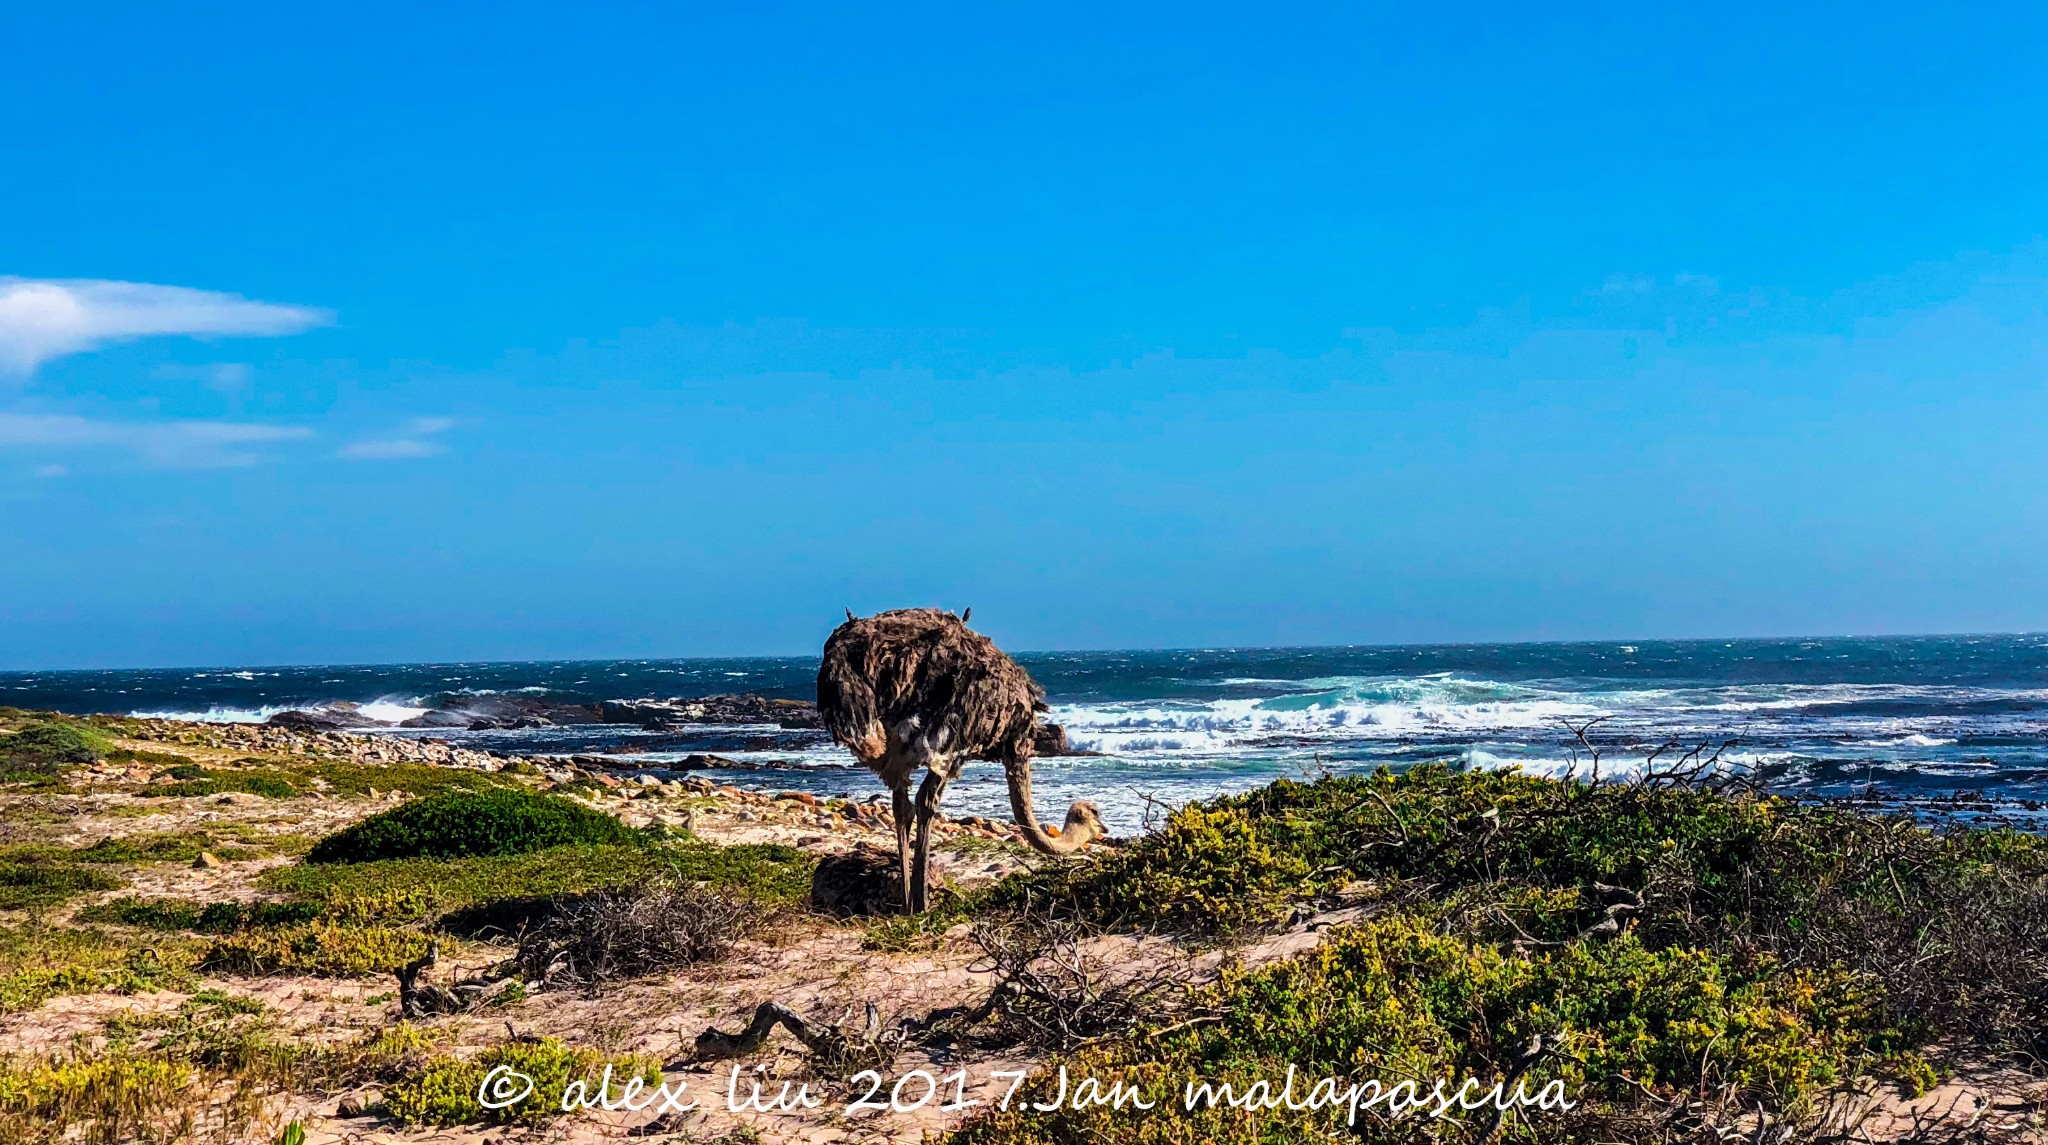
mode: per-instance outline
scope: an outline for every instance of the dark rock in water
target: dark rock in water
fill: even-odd
[[[822,913],[841,918],[903,913],[903,899],[899,860],[895,852],[872,844],[862,844],[852,852],[824,857],[816,867],[811,890],[811,906]],[[935,865],[927,873],[928,885],[934,892],[943,888]]]
[[[277,713],[265,721],[267,725],[301,731],[316,732],[385,727],[390,725],[361,714],[359,704],[341,702],[312,709],[294,710]]]
[[[405,728],[469,728],[472,718],[464,714],[444,709],[435,709],[404,721],[399,726]]]
[[[823,726],[814,703],[805,701],[775,698],[748,693],[662,700],[614,700],[601,702],[596,707],[604,722],[637,725],[653,730],[689,724],[732,724],[767,723],[786,728],[815,728]]]
[[[492,730],[604,723],[598,708],[591,705],[556,702],[529,696],[511,695],[470,695],[451,698],[432,711],[406,721],[399,726],[411,728],[457,727],[473,730]]]
[[[1033,753],[1038,756],[1058,756],[1067,754],[1069,749],[1065,729],[1061,724],[1041,723],[1033,729]]]
[[[1101,756],[1100,752],[1073,749],[1069,744],[1064,727],[1056,724],[1042,723],[1035,727],[1033,738],[1033,754],[1040,757],[1067,756]]]

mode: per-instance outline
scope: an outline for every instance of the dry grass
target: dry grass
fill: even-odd
[[[602,891],[565,900],[520,939],[517,962],[531,980],[587,985],[666,972],[722,957],[763,919],[763,908],[753,901],[690,883],[656,880],[623,889]]]

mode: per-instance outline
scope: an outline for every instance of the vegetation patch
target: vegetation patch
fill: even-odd
[[[247,793],[275,799],[288,799],[303,793],[288,773],[272,769],[215,770],[189,764],[169,768],[170,781],[155,783],[143,788],[140,794],[152,797],[199,797],[231,792]]]
[[[329,914],[368,920],[420,920],[501,901],[515,907],[560,896],[634,884],[654,878],[703,883],[753,897],[767,906],[805,902],[815,858],[796,848],[779,845],[721,846],[690,842],[620,846],[564,846],[525,855],[483,856],[460,859],[417,859],[345,864],[299,864],[266,871],[258,883],[267,889],[321,904]]]
[[[1825,1088],[1897,1048],[1867,982],[1849,973],[1784,972],[1767,962],[1745,967],[1701,950],[1650,950],[1631,935],[1530,957],[1444,933],[1440,917],[1400,914],[1346,929],[1300,961],[1228,976],[1197,1001],[1202,1012],[1224,1018],[1084,1052],[1068,1060],[1070,1074],[1128,1081],[1159,1104],[1152,1114],[1102,1108],[1043,1112],[1018,1103],[967,1128],[961,1141],[1186,1141],[1247,1142],[1335,1139],[1344,1135],[1343,1109],[1314,1111],[1184,1108],[1188,1084],[1231,1082],[1240,1094],[1261,1078],[1277,1086],[1292,1065],[1300,1074],[1300,1098],[1321,1078],[1379,1079],[1384,1087],[1417,1078],[1425,1095],[1435,1078],[1479,1078],[1482,1089],[1513,1074],[1534,1094],[1555,1080],[1582,1106],[1578,1114],[1542,1113],[1509,1125],[1506,1140],[1619,1139],[1600,1135],[1601,1110],[1635,1104],[1647,1089],[1678,1092],[1708,1088],[1734,1099],[1799,1109]],[[1419,1116],[1397,1121],[1369,1112],[1365,1135],[1375,1141],[1433,1140],[1445,1128]]]
[[[84,1142],[99,1145],[136,1141],[165,1143],[193,1140],[243,1141],[271,1139],[262,1127],[275,1093],[329,1091],[370,1082],[391,1083],[420,1070],[438,1041],[433,1033],[401,1022],[353,1042],[328,1045],[301,1044],[284,1037],[273,1013],[255,1000],[202,991],[168,1014],[122,1015],[109,1021],[98,1044],[84,1040],[67,1051],[43,1057],[0,1058],[0,1141],[30,1143]]]
[[[424,956],[427,950],[427,937],[416,929],[325,919],[300,925],[239,931],[217,939],[206,949],[199,966],[209,971],[248,975],[292,973],[348,977],[391,972]]]
[[[294,770],[327,790],[343,796],[363,796],[400,790],[419,798],[458,792],[479,792],[522,789],[518,781],[495,772],[420,763],[363,763],[325,761],[310,763]]]
[[[227,934],[251,928],[283,926],[309,922],[321,915],[321,905],[307,902],[203,902],[195,900],[126,896],[80,909],[73,918],[82,923],[115,924],[167,932],[192,931],[207,934]]]
[[[0,782],[47,781],[74,767],[93,763],[115,750],[112,740],[88,725],[66,720],[39,720],[24,725],[10,734],[0,735]]]
[[[467,1061],[441,1055],[385,1091],[384,1103],[387,1114],[402,1125],[451,1126],[479,1122],[496,1124],[540,1122],[561,1115],[560,1102],[565,1089],[573,1079],[594,1085],[609,1066],[616,1086],[638,1076],[649,1088],[661,1082],[659,1063],[643,1056],[609,1057],[590,1049],[572,1048],[550,1037],[536,1042],[507,1042],[494,1047]],[[494,1110],[485,1109],[478,1100],[478,1092],[491,1070],[502,1066],[532,1079],[531,1092],[513,1104]]]
[[[44,860],[22,860],[0,859],[0,909],[21,909],[56,905],[82,894],[118,888],[125,883],[120,877],[92,868]]]
[[[1205,938],[1263,929],[1308,911],[1354,906],[1367,916],[1299,962],[1232,976],[1170,1016],[1164,1036],[1128,1035],[1069,1057],[1070,1073],[1120,1076],[1174,1093],[1173,1112],[1140,1117],[1015,1110],[970,1126],[966,1140],[1151,1141],[1320,1139],[1337,1131],[1285,1113],[1182,1112],[1177,1099],[1186,1080],[1278,1078],[1289,1063],[1311,1075],[1357,1079],[1449,1076],[1560,1081],[1583,1106],[1574,1123],[1554,1119],[1509,1127],[1510,1139],[1690,1140],[1726,1130],[1758,1107],[1798,1121],[1821,1095],[1858,1076],[1880,1076],[1915,1092],[1932,1081],[1927,1046],[1983,1059],[2048,1051],[2048,858],[2041,838],[2004,831],[1930,831],[1905,819],[1680,783],[1592,784],[1426,766],[1405,774],[1289,782],[1179,810],[1160,832],[1096,860],[1052,866],[992,887],[978,910],[1043,911],[1082,927],[1163,931]],[[1421,1120],[1373,1128],[1373,1139],[1424,1139],[1437,1132]]]
[[[51,926],[35,923],[0,930],[0,1014],[32,1010],[55,996],[106,991],[130,993],[189,986],[197,946],[167,937],[153,937],[145,943],[92,927]]]
[[[317,842],[306,857],[309,863],[357,863],[397,859],[516,855],[570,844],[623,845],[646,838],[609,815],[564,798],[519,791],[501,790],[477,793],[449,793],[421,799],[363,820]]]
[[[222,859],[242,859],[259,857],[265,853],[264,849],[235,841],[249,838],[252,832],[196,830],[164,833],[141,833],[104,839],[70,853],[73,857],[82,862],[109,864],[135,864],[169,862],[191,862],[203,852],[209,852]]]

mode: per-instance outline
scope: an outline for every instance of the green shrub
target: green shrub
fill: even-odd
[[[115,749],[112,741],[92,728],[69,721],[45,720],[28,724],[12,734],[0,735],[0,782],[49,779],[75,766],[89,764],[105,757]]]
[[[121,878],[97,870],[60,863],[37,861],[24,862],[0,860],[0,909],[21,909],[30,907],[55,905],[81,894],[117,888],[125,884]]]
[[[309,863],[358,863],[378,860],[506,855],[528,853],[568,844],[624,844],[645,838],[613,817],[563,798],[502,789],[483,793],[452,793],[428,797],[371,817],[317,842],[306,858]]]
[[[591,1049],[573,1049],[550,1037],[535,1043],[504,1043],[466,1061],[444,1056],[433,1059],[421,1070],[385,1090],[384,1102],[387,1113],[401,1125],[451,1126],[481,1121],[496,1124],[542,1121],[562,1113],[561,1102],[565,1089],[572,1078],[595,1084],[607,1066],[612,1068],[614,1099],[627,1078],[639,1077],[648,1087],[659,1084],[662,1076],[656,1061],[638,1056],[609,1058]],[[532,1079],[531,1093],[503,1109],[485,1110],[478,1100],[478,1091],[491,1071],[500,1065]]]
[[[103,758],[115,748],[112,741],[94,729],[67,721],[32,722],[11,735],[0,738],[0,758],[21,766],[44,764],[88,764]]]
[[[246,770],[214,771],[195,766],[182,766],[169,769],[173,782],[150,784],[139,793],[154,797],[200,797],[229,792],[249,793],[276,799],[292,798],[301,792],[284,773],[273,770]]]
[[[206,904],[191,900],[150,898],[128,895],[79,909],[73,917],[77,922],[95,924],[115,924],[165,932],[185,931],[195,929]]]
[[[1097,921],[1190,932],[1225,933],[1281,920],[1292,903],[1310,895],[1317,883],[1304,856],[1263,835],[1254,817],[1241,807],[1192,804],[1173,812],[1162,829],[1131,848],[1105,856],[1083,879],[1062,883],[1055,874],[1039,888],[1070,902]]]
[[[74,917],[80,923],[115,924],[166,932],[194,931],[206,934],[224,935],[247,929],[286,926],[313,921],[323,913],[320,905],[308,902],[249,902],[223,901],[208,903],[195,900],[126,896],[80,909]]]
[[[518,782],[493,772],[419,763],[379,763],[319,762],[294,769],[326,785],[326,789],[340,795],[364,796],[372,792],[402,791],[420,797],[459,792],[477,792],[521,789]]]
[[[0,1064],[0,1140],[31,1142],[63,1140],[62,1129],[81,1127],[80,1139],[94,1145],[132,1140],[173,1140],[185,1111],[179,1107],[194,1075],[190,1065],[165,1059],[124,1054],[58,1058],[47,1061],[17,1060]]]
[[[166,833],[142,833],[104,839],[72,852],[76,859],[87,862],[128,864],[166,862],[190,862],[203,852],[210,852],[223,859],[253,858],[263,854],[263,850],[229,842],[232,836],[208,831],[186,831]]]
[[[294,926],[240,931],[218,938],[208,947],[199,964],[204,970],[249,975],[296,973],[342,977],[391,972],[424,956],[428,939],[416,930],[379,925],[322,920]]]
[[[563,846],[530,854],[285,866],[266,871],[258,881],[264,889],[318,903],[327,916],[364,921],[420,921],[440,914],[496,904],[512,923],[499,929],[515,930],[518,916],[554,897],[635,884],[653,878],[704,883],[745,894],[769,906],[807,902],[814,857],[796,848],[772,844],[720,846],[695,842],[622,846]]]
[[[180,987],[189,984],[193,946],[170,936],[151,936],[144,942],[88,927],[30,925],[0,929],[0,1014],[34,1009],[52,997],[109,990],[125,993]]]
[[[1433,912],[1391,915],[1341,930],[1299,961],[1229,974],[1199,999],[1199,1008],[1228,1020],[1120,1042],[1067,1060],[1071,1075],[1138,1084],[1159,1106],[1149,1113],[1099,1109],[1043,1113],[1018,1104],[970,1125],[960,1138],[967,1142],[1054,1141],[1128,1142],[1320,1140],[1343,1120],[1277,1109],[1251,1118],[1234,1109],[1185,1111],[1181,1099],[1187,1082],[1277,1080],[1296,1067],[1304,1095],[1317,1079],[1479,1078],[1483,1087],[1505,1076],[1537,1034],[1556,1050],[1526,1073],[1530,1094],[1556,1079],[1573,1100],[1627,1105],[1644,1092],[1685,1092],[1704,1087],[1778,1108],[1801,1106],[1856,1069],[1862,1058],[1893,1049],[1866,978],[1837,972],[1784,972],[1768,959],[1744,965],[1694,948],[1651,951],[1628,934],[1605,944],[1581,941],[1535,956],[1443,933]],[[1581,1139],[1538,1115],[1509,1129],[1512,1141]],[[1425,1118],[1366,1129],[1371,1140],[1428,1140]]]

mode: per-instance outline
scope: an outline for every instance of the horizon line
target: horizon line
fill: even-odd
[[[1008,654],[1019,657],[1123,653],[1218,653],[1521,647],[1541,645],[1576,646],[1607,643],[1616,645],[1779,643],[1801,641],[1872,640],[1917,640],[2048,637],[2048,631],[2025,630],[2006,632],[1963,632],[1798,634],[1763,636],[1635,637],[1601,637],[1540,640],[1375,642],[1339,644],[1217,644],[1174,646],[1016,649]],[[0,677],[119,672],[189,672],[219,670],[337,669],[519,665],[711,662],[754,660],[816,660],[817,653],[785,653],[781,654],[721,654],[715,655],[484,659],[438,659],[367,661],[312,661],[281,663],[233,663],[88,667],[0,668]]]

